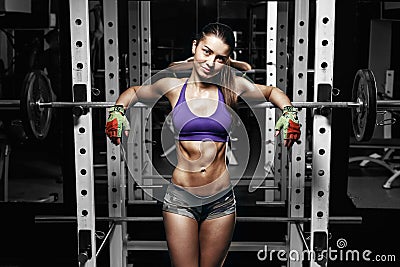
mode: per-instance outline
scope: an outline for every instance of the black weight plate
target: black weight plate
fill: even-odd
[[[39,69],[26,74],[23,84],[21,98],[20,104],[21,103],[20,109],[22,114],[25,131],[30,138],[35,138],[41,140],[45,139],[49,131],[52,117],[52,108],[38,108],[37,102],[47,103],[48,102],[53,102],[53,97],[54,95],[52,90],[50,81],[45,73]]]
[[[377,91],[375,79],[373,74],[371,70],[367,69],[358,70],[354,79],[352,91],[352,101],[357,102],[361,102],[362,104],[360,108],[352,108],[352,125],[354,134],[357,141],[368,141],[372,138],[375,128],[376,122],[377,100]]]

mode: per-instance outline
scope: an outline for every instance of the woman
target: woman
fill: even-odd
[[[122,130],[129,130],[129,124],[124,115],[126,109],[139,100],[145,102],[158,99],[165,95],[173,108],[172,117],[175,133],[178,163],[173,172],[171,182],[166,191],[163,208],[163,216],[167,242],[172,265],[176,267],[203,266],[222,266],[227,254],[234,230],[236,212],[235,197],[226,164],[226,148],[233,116],[228,106],[234,106],[238,96],[249,101],[263,101],[267,99],[285,112],[277,122],[276,135],[283,129],[285,137],[284,145],[290,147],[300,136],[300,129],[297,118],[297,112],[286,95],[278,88],[254,84],[245,78],[233,75],[228,68],[234,45],[234,36],[230,27],[220,23],[211,23],[204,27],[200,35],[192,44],[193,60],[190,78],[163,78],[149,85],[131,87],[121,94],[110,112],[106,127],[106,132],[112,142],[118,145],[122,134]]]

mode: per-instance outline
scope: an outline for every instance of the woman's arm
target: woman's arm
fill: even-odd
[[[240,61],[232,59],[230,59],[231,63],[230,65],[234,68],[241,71],[247,71],[252,69],[251,65],[248,63],[244,61]]]
[[[276,87],[257,84],[253,84],[251,81],[247,80],[242,77],[237,77],[236,79],[239,92],[240,96],[246,101],[252,102],[257,101],[263,101],[268,100],[283,111],[282,115],[277,122],[275,126],[275,136],[279,135],[283,130],[284,146],[289,148],[299,139],[301,134],[299,121],[297,115],[297,109],[294,108],[289,98],[283,91]]]
[[[276,106],[280,108],[282,111],[285,106],[292,106],[291,102],[287,95],[280,89],[276,87],[255,84],[262,93],[267,100],[272,103]]]
[[[181,64],[192,62],[193,62],[194,57],[190,57],[185,60],[181,61],[176,61],[169,64],[169,67],[175,66]]]
[[[121,105],[123,106],[125,110],[132,105],[134,105],[137,101],[138,103],[138,99],[136,91],[139,90],[140,86],[132,86],[125,90],[118,98],[115,104],[116,105]]]
[[[108,137],[113,144],[118,145],[121,143],[122,133],[123,131],[127,137],[130,130],[130,125],[129,121],[125,115],[126,111],[130,106],[135,104],[139,100],[138,93],[141,87],[139,86],[132,86],[125,90],[118,98],[114,106],[108,109],[109,113],[106,123],[105,132]],[[148,91],[152,90],[151,86],[148,86]]]
[[[154,103],[171,90],[175,88],[180,80],[175,78],[163,78],[150,85],[132,86],[125,90],[118,98],[114,106],[108,109],[109,115],[106,124],[106,134],[115,145],[120,145],[123,131],[127,137],[130,129],[130,124],[125,115],[127,109],[139,101],[146,103]]]
[[[235,81],[238,92],[242,99],[249,102],[262,102],[266,100],[272,103],[276,106],[282,110],[286,106],[292,106],[291,102],[287,95],[283,91],[276,87],[271,86],[267,86],[253,83],[247,79],[238,76]]]
[[[127,109],[139,101],[145,103],[154,103],[160,99],[164,95],[168,93],[171,89],[175,88],[178,83],[179,83],[179,79],[173,78],[163,78],[149,85],[135,86],[130,87],[123,92],[116,101],[115,105],[122,105],[126,111]]]

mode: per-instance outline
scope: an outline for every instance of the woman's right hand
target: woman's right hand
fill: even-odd
[[[115,105],[109,109],[109,115],[106,123],[105,132],[106,134],[110,139],[113,144],[118,145],[121,143],[122,131],[124,130],[126,136],[128,136],[130,128],[130,125],[128,120],[125,115],[125,111],[123,106],[121,105]]]

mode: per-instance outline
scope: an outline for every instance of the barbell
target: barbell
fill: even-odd
[[[0,100],[0,108],[5,109],[19,107],[21,111],[24,127],[28,135],[41,140],[47,136],[50,127],[52,116],[52,108],[72,108],[76,109],[97,108],[106,108],[114,106],[114,102],[58,102],[54,101],[54,95],[52,91],[50,82],[45,73],[41,71],[34,71],[27,74],[24,80],[21,100]],[[377,110],[395,110],[400,109],[400,101],[390,100],[377,100],[377,91],[375,79],[371,70],[367,69],[362,69],[357,71],[353,82],[352,95],[352,102],[292,102],[293,106],[300,108],[351,108],[353,132],[357,141],[367,141],[371,139],[373,135],[376,123],[376,116]],[[268,102],[263,102],[265,103],[253,105],[252,108],[277,108],[272,103]],[[141,103],[136,103],[133,107],[140,108],[144,108],[149,106]]]

